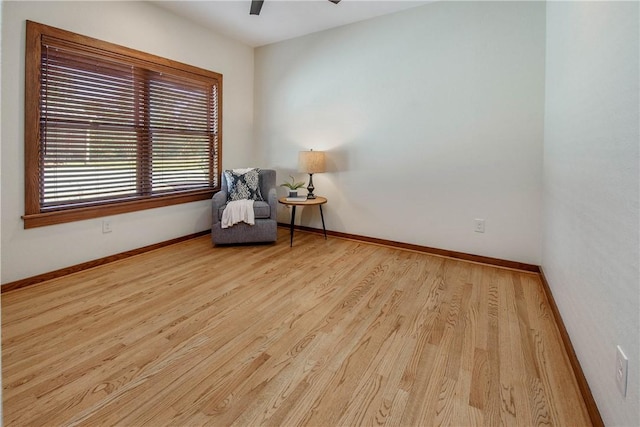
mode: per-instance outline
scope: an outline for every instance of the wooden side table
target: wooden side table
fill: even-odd
[[[288,201],[286,197],[282,197],[278,199],[278,202],[284,205],[293,207],[292,208],[290,231],[290,247],[292,247],[293,241],[294,229],[294,225],[296,210],[297,206],[319,206],[322,221],[324,236],[326,240],[327,238],[326,231],[322,208],[323,204],[327,203],[327,199],[325,197],[317,196],[315,199],[308,199],[300,201]]]

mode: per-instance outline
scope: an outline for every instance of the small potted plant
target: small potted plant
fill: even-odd
[[[288,197],[297,197],[298,193],[297,192],[298,189],[304,187],[304,181],[296,182],[294,177],[290,175],[291,181],[289,182],[285,182],[279,186],[288,187],[289,191]]]

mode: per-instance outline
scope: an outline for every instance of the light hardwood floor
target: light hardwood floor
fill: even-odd
[[[539,425],[578,426],[591,425],[537,275],[341,239],[296,231],[294,247],[289,249],[287,230],[280,229],[277,245],[213,248],[206,236],[2,295],[2,365],[5,426],[48,425],[194,426],[199,425],[346,426],[363,425],[418,426],[443,425]]]

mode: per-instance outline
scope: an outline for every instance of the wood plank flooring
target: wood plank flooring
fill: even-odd
[[[160,426],[232,425],[241,426],[340,426],[373,425],[406,426],[591,425],[537,275],[358,242],[296,231],[294,247],[289,247],[287,230],[280,229],[277,245],[213,248],[206,236],[2,295],[2,370],[5,426],[81,425]]]

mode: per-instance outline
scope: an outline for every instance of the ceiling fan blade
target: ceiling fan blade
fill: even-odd
[[[328,0],[335,4],[337,4],[342,0]]]
[[[250,15],[259,15],[264,2],[264,0],[252,0],[250,10]]]

